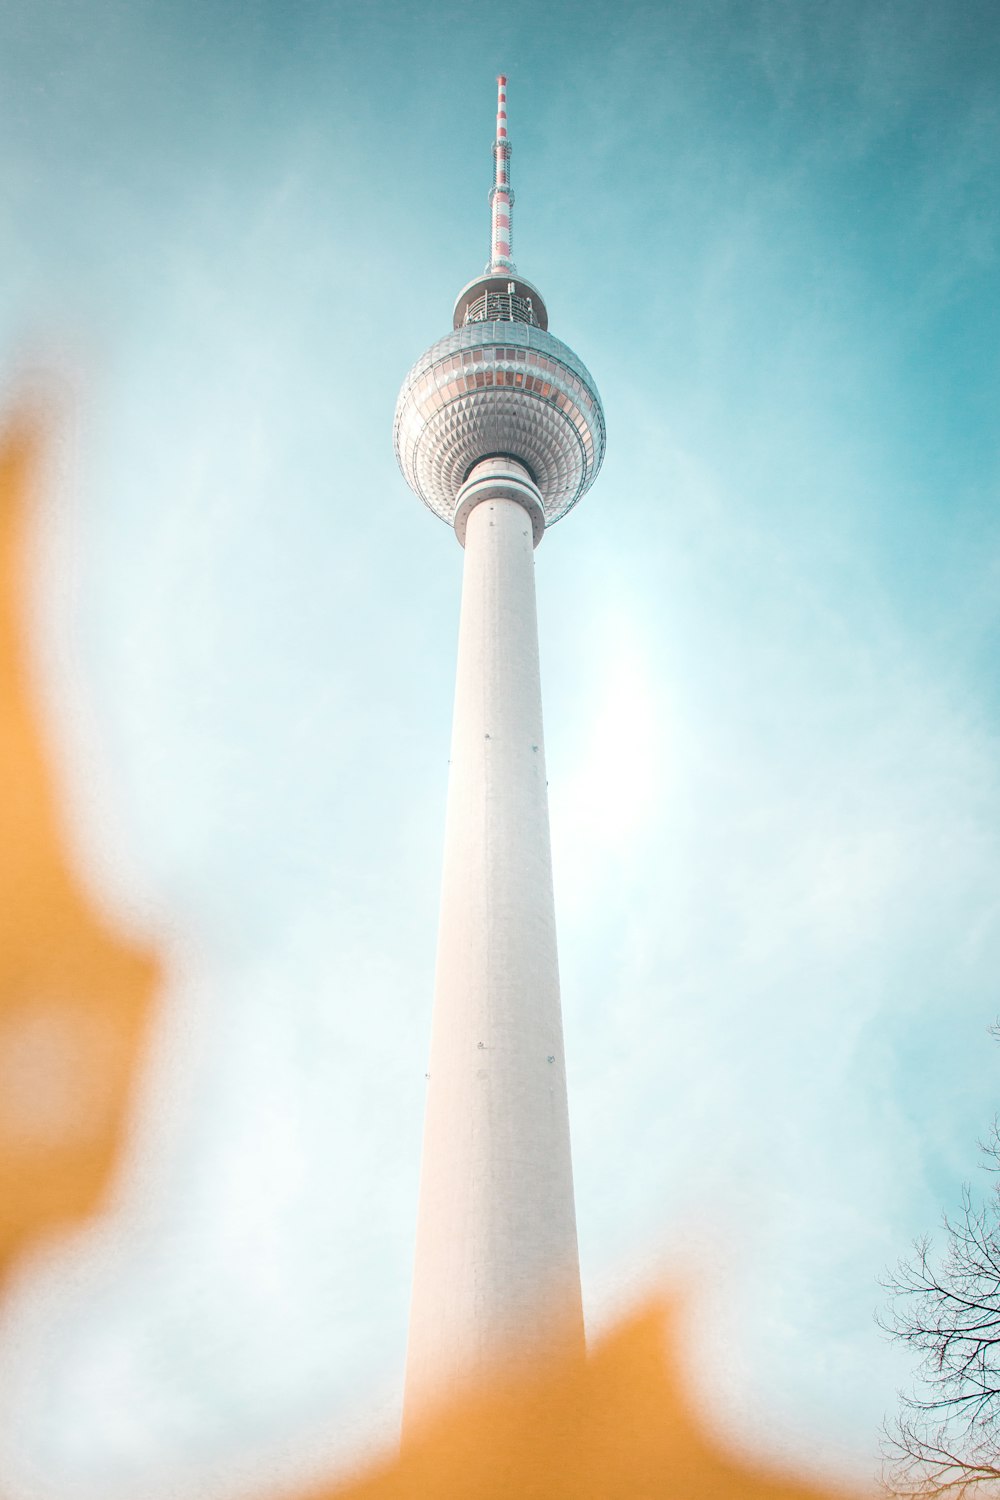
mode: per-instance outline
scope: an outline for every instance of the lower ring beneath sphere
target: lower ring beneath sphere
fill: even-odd
[[[544,535],[546,520],[540,493],[525,467],[513,458],[492,456],[477,463],[458,493],[453,523],[457,539],[464,548],[468,518],[474,508],[484,501],[499,499],[511,500],[522,506],[531,520],[534,548],[538,545]]]

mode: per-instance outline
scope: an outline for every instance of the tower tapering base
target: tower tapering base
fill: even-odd
[[[505,1356],[521,1358],[567,1344],[582,1355],[584,1346],[558,976],[539,674],[533,555],[533,512],[542,502],[525,468],[513,461],[490,459],[477,466],[464,487],[465,559],[430,1067],[404,1409],[404,1435],[461,1380],[480,1377]]]

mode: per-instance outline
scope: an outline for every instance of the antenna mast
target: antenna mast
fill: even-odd
[[[511,214],[514,197],[510,184],[509,164],[511,148],[507,135],[506,75],[500,75],[497,80],[498,90],[496,137],[493,147],[494,163],[494,183],[489,195],[491,210],[491,258],[487,269],[489,273],[513,272]]]

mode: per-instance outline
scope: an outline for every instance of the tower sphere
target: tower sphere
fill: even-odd
[[[589,488],[601,465],[605,447],[605,419],[596,387],[586,367],[566,345],[539,326],[506,318],[467,322],[433,344],[413,366],[403,384],[397,404],[394,428],[395,453],[404,478],[417,495],[442,519],[453,524],[459,491],[476,463],[493,456],[511,457],[526,467],[541,495],[546,526],[561,518]]]
[[[548,330],[547,310],[538,289],[517,274],[511,255],[511,214],[514,195],[509,182],[510,146],[506,136],[505,79],[501,78],[501,106],[494,149],[495,181],[490,196],[492,223],[491,259],[485,274],[470,282],[456,298],[452,332],[437,341],[415,363],[403,382],[395,411],[394,444],[397,460],[407,484],[442,520],[454,525],[462,488],[477,465],[487,459],[513,459],[525,469],[538,492],[545,526],[559,520],[590,487],[600,468],[605,452],[605,418],[595,383],[582,361]]]

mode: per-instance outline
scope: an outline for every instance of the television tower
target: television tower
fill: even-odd
[[[395,412],[394,447],[404,479],[436,515],[452,526],[465,551],[435,990],[404,1407],[404,1433],[459,1380],[478,1377],[505,1357],[529,1357],[556,1344],[583,1352],[583,1328],[561,1019],[539,673],[533,549],[590,487],[604,458],[606,424],[594,381],[575,353],[550,333],[543,296],[516,272],[512,257],[510,161],[504,76],[499,77],[489,265],[457,295],[452,330],[428,349],[405,378]]]

